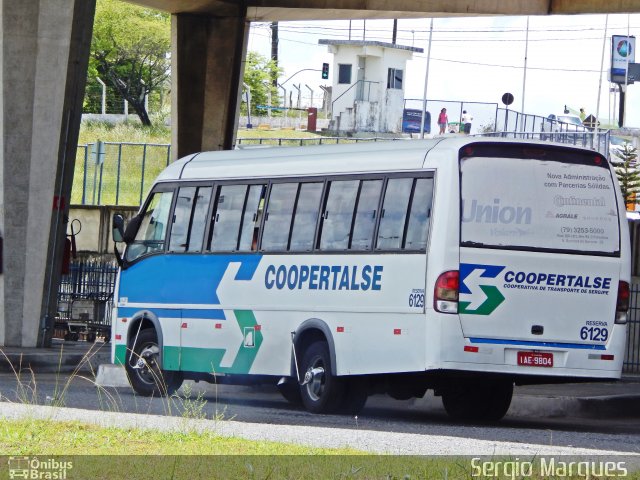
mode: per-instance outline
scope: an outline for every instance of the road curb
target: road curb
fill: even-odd
[[[101,387],[129,387],[130,385],[126,371],[123,365],[107,364],[101,364],[98,368],[98,373],[96,377],[96,384]]]

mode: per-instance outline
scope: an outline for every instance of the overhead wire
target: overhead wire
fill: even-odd
[[[279,32],[295,35],[303,34],[317,37],[344,38],[347,31],[358,32],[360,28],[351,28],[347,26],[318,26],[306,24],[302,25],[295,25],[299,22],[280,23]],[[487,27],[483,29],[453,29],[442,28],[438,29],[438,35],[451,34],[488,33],[492,34],[525,32],[523,28],[495,27]],[[580,25],[575,25],[571,27],[531,28],[529,32],[541,33],[556,32],[574,33],[579,32],[599,32],[604,29],[598,26]],[[471,37],[459,38],[433,38],[434,42],[444,43],[475,42],[525,42],[523,38],[502,38]],[[477,62],[431,57],[435,61],[471,65],[502,68],[523,69],[522,65],[509,65]],[[543,42],[580,41],[599,40],[599,37],[585,37],[547,38],[529,38],[528,42]],[[558,68],[527,66],[531,70],[586,73],[600,73],[597,69]],[[411,37],[402,35],[400,40],[414,44],[426,40],[414,34],[427,31],[428,30],[399,28],[398,32],[410,33]],[[389,33],[388,29],[374,28],[366,28],[367,33],[374,35],[370,39],[377,41],[388,41],[387,37]],[[270,31],[270,23],[252,23],[252,35],[270,38],[270,33],[262,34],[255,30]],[[314,46],[320,46],[317,43],[279,36],[281,41]],[[385,32],[385,36],[376,36],[375,32]],[[419,54],[413,55],[418,58],[427,58]],[[312,31],[321,31],[316,34]]]

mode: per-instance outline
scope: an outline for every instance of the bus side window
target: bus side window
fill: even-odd
[[[404,248],[410,250],[425,250],[427,245],[433,193],[433,178],[418,178],[415,181],[411,204],[406,236]]]
[[[244,252],[257,250],[257,244],[261,217],[264,206],[264,198],[266,194],[266,185],[250,185],[248,190],[244,207],[240,239],[238,250]]]
[[[267,251],[285,251],[288,245],[289,235],[291,230],[294,201],[298,188],[298,183],[273,183],[271,188],[268,200],[261,245],[261,249]]]
[[[241,223],[247,188],[247,185],[224,185],[219,188],[219,192],[216,204],[216,208],[212,220],[212,233],[210,245],[210,251],[237,251]]]
[[[189,225],[192,214],[192,209],[194,201],[194,197],[196,192],[196,187],[184,187],[179,189],[174,210],[169,243],[169,251],[174,252],[184,252],[187,250],[188,242]]]
[[[402,249],[402,243],[406,218],[409,205],[409,197],[412,189],[413,179],[409,178],[392,178],[388,180],[384,198],[376,246],[377,249],[386,250]]]
[[[203,245],[207,214],[212,194],[212,187],[198,187],[194,202],[193,210],[191,216],[190,226],[186,249],[187,251],[191,252],[202,251]]]
[[[377,211],[382,188],[383,184],[383,180],[366,180],[361,182],[361,186],[359,191],[350,250],[370,250],[373,243],[374,230],[378,215]]]
[[[132,261],[146,254],[163,250],[164,248],[168,222],[171,205],[173,198],[173,191],[154,192],[146,207],[140,226],[133,242],[128,245],[125,255],[127,261]]]
[[[300,185],[295,210],[289,248],[290,251],[312,251],[313,249],[316,226],[322,197],[323,183],[302,183]]]
[[[345,250],[348,248],[357,192],[358,192],[359,180],[350,180],[348,181],[331,181],[330,187],[325,209],[323,215],[322,228],[320,242],[320,250]]]

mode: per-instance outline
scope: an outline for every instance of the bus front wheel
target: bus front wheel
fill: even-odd
[[[340,407],[344,397],[344,383],[342,379],[332,375],[332,366],[328,344],[324,341],[316,341],[309,346],[304,353],[302,360],[301,371],[303,379],[300,389],[303,404],[308,411],[315,413],[333,413]]]
[[[163,371],[161,367],[160,358],[160,348],[155,330],[150,329],[140,331],[133,349],[126,363],[126,369],[131,385],[137,394],[144,396],[164,396],[173,394],[181,386],[183,379],[182,372],[176,371]]]
[[[462,382],[443,391],[442,396],[443,405],[448,415],[455,420],[488,421],[498,421],[506,415],[512,399],[513,389],[513,383],[509,381],[480,381],[476,382]]]

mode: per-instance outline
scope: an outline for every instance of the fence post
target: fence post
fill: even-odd
[[[97,164],[98,163],[94,162],[95,166],[94,167],[93,185],[92,198],[92,205],[96,205],[96,193],[97,173]],[[96,151],[100,148],[95,144],[94,143]],[[98,156],[97,154],[96,157]]]
[[[101,201],[101,194],[103,177],[104,160],[100,165],[99,188],[98,186],[98,203],[96,204],[100,205]]]
[[[143,146],[142,170],[141,175],[140,197],[139,204],[142,205],[143,199],[144,177],[145,172],[146,154],[147,146],[146,142]]]
[[[116,195],[115,204],[119,206],[119,193],[120,181],[121,165],[122,147],[122,143],[120,143],[118,149],[118,159],[117,168],[116,189]]]
[[[87,173],[88,151],[88,145],[84,145],[84,169],[83,176],[82,197],[82,205],[85,205],[86,197],[86,189]]]

